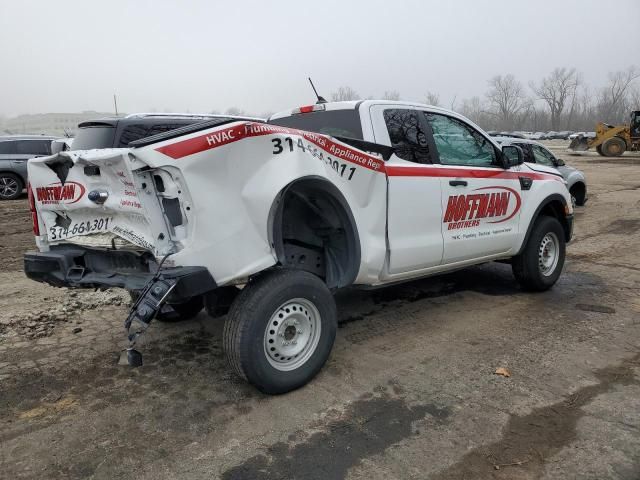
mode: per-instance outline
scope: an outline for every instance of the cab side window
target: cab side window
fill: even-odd
[[[425,114],[433,132],[433,137],[439,156],[441,164],[450,165],[458,165],[482,167],[499,166],[496,150],[492,143],[474,129],[463,122],[448,116],[426,112]]]
[[[389,109],[384,111],[384,117],[391,143],[395,150],[395,154],[400,158],[409,161],[417,163],[432,163],[432,154],[428,140],[428,134],[425,129],[426,125],[421,118],[422,112],[416,110],[402,109]]]
[[[555,166],[554,159],[553,155],[545,149],[537,145],[532,145],[533,154],[535,159],[535,163],[553,167]]]
[[[519,146],[522,150],[524,154],[524,162],[533,163],[535,163],[535,159],[530,144],[520,143],[515,142],[514,145]]]

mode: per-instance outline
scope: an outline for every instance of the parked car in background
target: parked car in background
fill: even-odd
[[[594,138],[596,134],[594,133],[596,132],[575,132],[575,133],[570,134],[568,138],[572,140],[580,136],[582,136],[586,138]]]
[[[535,132],[528,137],[533,140],[538,140],[542,139],[545,134],[544,132]]]
[[[83,150],[107,148],[125,148],[131,142],[200,122],[217,118],[247,120],[261,120],[250,117],[239,117],[224,115],[202,114],[164,113],[136,113],[121,117],[110,117],[93,120],[80,123],[72,145],[71,150]]]
[[[490,136],[495,137],[499,137],[518,138],[525,138],[523,135],[516,132],[495,132],[493,133],[489,133]]]
[[[57,137],[38,135],[10,135],[0,137],[0,200],[10,200],[18,198],[27,184],[27,160],[34,157],[51,155],[51,143]]]
[[[561,132],[557,132],[556,136],[553,138],[558,139],[567,140],[573,132],[571,131],[559,131]]]
[[[563,160],[556,157],[546,148],[538,142],[527,139],[516,139],[509,137],[496,137],[495,140],[502,145],[514,145],[519,147],[523,150],[525,163],[534,163],[556,168],[560,172],[567,183],[567,187],[571,195],[574,205],[583,206],[587,200],[587,185],[586,178],[583,172],[565,164]]]

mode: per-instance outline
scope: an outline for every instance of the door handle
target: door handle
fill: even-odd
[[[467,186],[468,184],[468,182],[463,180],[450,180],[449,183],[450,186]]]

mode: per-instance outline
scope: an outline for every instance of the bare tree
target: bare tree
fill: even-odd
[[[627,116],[627,110],[632,107],[628,105],[629,101],[628,95],[630,88],[635,80],[640,77],[640,70],[633,65],[626,70],[609,73],[609,81],[607,86],[601,89],[598,99],[598,109],[602,121],[610,122],[614,123],[620,121]]]
[[[486,107],[478,96],[475,96],[468,99],[463,99],[460,109],[460,113],[479,125],[484,128],[489,129],[494,127],[495,122],[492,116],[488,114]]]
[[[400,95],[398,91],[394,90],[390,91],[385,91],[382,98],[385,100],[399,101],[400,99]]]
[[[439,94],[432,92],[428,91],[425,97],[425,103],[429,105],[436,106],[440,106],[440,99]]]
[[[563,67],[554,69],[548,77],[543,78],[540,84],[531,83],[530,87],[539,98],[545,102],[550,112],[551,120],[551,128],[558,131],[560,127],[561,116],[568,104],[574,105],[577,89],[580,82],[580,75],[575,68],[568,69]]]
[[[332,101],[339,101],[358,100],[361,98],[354,89],[349,86],[340,86],[338,90],[331,93],[331,97]]]
[[[636,87],[630,91],[630,104],[631,108],[633,111],[640,110],[640,86]],[[0,122],[1,124],[1,120],[0,118]]]
[[[521,83],[511,74],[504,75],[506,76],[498,75],[492,78],[489,82],[489,91],[485,94],[490,105],[492,113],[497,117],[500,128],[508,128],[512,127],[517,114],[521,111],[524,106],[526,97]]]

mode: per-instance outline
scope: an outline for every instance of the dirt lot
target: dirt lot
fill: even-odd
[[[124,342],[123,328],[127,299],[123,292],[72,292],[29,282],[20,270],[22,252],[33,247],[27,200],[0,203],[2,270],[0,274],[0,470],[2,478],[76,478],[369,479],[574,479],[640,479],[640,156],[605,159],[596,155],[577,157],[562,154],[565,144],[556,141],[552,146],[568,162],[586,171],[591,197],[586,207],[577,209],[574,240],[569,247],[566,270],[555,288],[541,295],[521,292],[505,264],[488,264],[457,273],[373,292],[353,291],[339,293],[340,328],[331,360],[309,386],[285,396],[267,398],[234,377],[225,365],[221,350],[221,323],[201,315],[193,321],[179,324],[153,324],[144,342],[145,365],[137,370],[116,364]],[[507,367],[513,374],[508,378],[493,374],[497,367]]]

